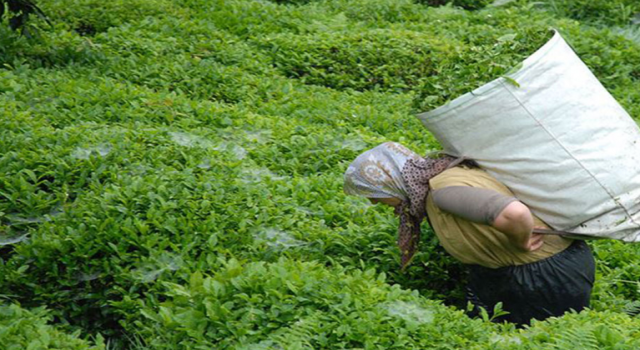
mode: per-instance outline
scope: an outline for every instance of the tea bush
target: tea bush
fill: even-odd
[[[340,267],[329,271],[316,263],[302,263],[282,259],[270,265],[262,262],[245,265],[233,260],[227,261],[215,276],[208,277],[198,272],[190,276],[188,285],[164,284],[166,299],[157,310],[143,310],[146,320],[138,323],[139,333],[144,339],[153,339],[148,345],[153,348],[186,349],[216,345],[221,347],[250,349],[258,346],[279,346],[283,348],[373,348],[386,349],[407,346],[438,349],[454,346],[466,347],[476,342],[487,341],[491,335],[479,320],[466,319],[459,313],[451,313],[442,305],[420,298],[418,294],[387,285],[383,274],[376,276],[373,270],[348,274]],[[440,325],[446,324],[457,332],[440,332]]]
[[[78,334],[66,334],[47,324],[52,319],[44,309],[26,310],[15,304],[0,304],[0,348],[8,350],[35,349],[68,350],[104,350],[105,348],[100,336],[95,345],[91,345],[87,342],[79,339]]]
[[[455,46],[450,42],[438,40],[430,35],[423,35],[410,31],[393,31],[376,29],[367,32],[351,33],[321,33],[304,36],[296,35],[282,35],[269,40],[265,49],[272,53],[272,59],[285,76],[300,79],[305,83],[325,86],[340,90],[349,88],[361,91],[366,90],[379,90],[393,92],[407,91],[422,79],[434,75],[437,61],[445,59]]]
[[[640,3],[634,0],[612,0],[608,1],[602,0],[589,1],[581,0],[544,0],[540,2],[544,8],[560,17],[572,18],[588,24],[613,26],[611,25],[623,26],[631,24],[633,19],[638,20],[638,14],[640,14]]]
[[[304,35],[282,34],[266,40],[267,45],[262,47],[271,53],[273,61],[285,76],[299,79],[304,83],[325,86],[340,90],[351,89],[360,91],[371,90],[394,93],[411,91],[420,94],[414,105],[420,109],[430,109],[477,87],[475,84],[454,83],[443,79],[456,78],[471,82],[488,81],[505,73],[523,58],[545,42],[550,36],[548,29],[538,23],[534,26],[522,26],[507,30],[514,33],[504,35],[503,18],[490,18],[489,21],[499,25],[494,29],[489,29],[486,22],[471,24],[469,19],[462,17],[454,24],[423,25],[406,29],[373,29],[361,32],[326,32]],[[463,21],[474,27],[462,36],[456,36],[450,29]]]
[[[640,343],[636,327],[640,322],[624,315],[609,312],[597,313],[586,311],[543,322],[535,322],[527,330],[518,330],[508,326],[501,327],[466,318],[460,311],[453,313],[441,305],[425,299],[417,294],[386,284],[384,274],[376,275],[373,270],[359,271],[350,275],[340,268],[328,270],[315,263],[303,263],[280,259],[277,263],[267,264],[261,262],[244,265],[235,260],[225,261],[224,266],[211,277],[198,272],[191,275],[187,284],[164,283],[164,294],[167,298],[156,311],[152,309],[143,310],[146,320],[138,323],[139,335],[150,340],[148,347],[156,349],[187,349],[217,346],[240,349],[295,349],[344,348],[387,349],[413,348],[418,349],[447,349],[454,348],[477,349],[512,349],[567,348],[572,345],[595,349],[635,349]]]
[[[83,36],[93,36],[99,33],[107,31],[108,29],[121,26],[127,23],[142,21],[145,17],[162,17],[167,14],[180,10],[180,7],[175,6],[169,1],[155,1],[151,2],[143,0],[124,1],[122,0],[110,1],[88,0],[90,1],[68,0],[57,1],[47,0],[40,0],[41,5],[47,8],[49,16],[65,28],[72,30]]]
[[[399,271],[399,252],[395,245],[397,222],[389,211],[342,193],[342,175],[348,163],[364,150],[391,139],[423,153],[440,147],[412,114],[436,107],[505,74],[551,37],[550,26],[559,29],[594,73],[633,116],[640,116],[640,45],[609,28],[584,25],[523,1],[471,12],[455,6],[432,7],[406,0],[304,1],[299,2],[182,0],[178,1],[90,2],[42,1],[43,10],[51,16],[53,27],[28,40],[0,26],[0,284],[5,298],[24,307],[14,318],[35,320],[72,339],[103,335],[112,348],[394,348],[546,348],[582,340],[585,347],[620,348],[634,342],[638,320],[624,314],[638,312],[636,246],[607,241],[591,243],[599,263],[593,310],[539,323],[524,331],[463,316],[465,269],[442,250],[426,223],[419,253],[405,274]],[[573,331],[553,335],[554,326]]]

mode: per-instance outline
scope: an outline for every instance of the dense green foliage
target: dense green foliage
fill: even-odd
[[[558,28],[600,80],[633,116],[640,116],[640,45],[589,18],[523,1],[488,7],[481,1],[445,5],[406,0],[262,1],[147,0],[125,1],[44,0],[39,3],[54,24],[35,38],[23,38],[0,25],[0,284],[5,300],[30,308],[46,307],[53,321],[47,326],[39,308],[33,313],[8,305],[18,321],[22,318],[65,339],[102,335],[116,348],[328,348],[566,348],[563,344],[580,341],[584,348],[633,349],[640,321],[624,314],[638,312],[640,264],[636,263],[637,246],[608,241],[592,243],[599,265],[592,310],[539,323],[523,330],[465,317],[461,286],[465,279],[463,267],[445,254],[426,226],[420,251],[405,274],[399,272],[399,255],[395,243],[397,223],[390,211],[342,194],[342,172],[359,152],[388,140],[399,141],[421,153],[439,147],[412,114],[436,107],[509,71],[550,37],[549,27]]]
[[[341,269],[328,270],[316,264],[294,262],[283,259],[274,264],[252,263],[242,266],[236,261],[229,261],[212,277],[206,277],[196,271],[185,285],[165,283],[167,299],[158,310],[143,310],[145,317],[153,321],[139,322],[140,332],[153,341],[149,346],[155,349],[183,349],[206,348],[214,343],[223,348],[252,349],[319,349],[323,348],[372,349],[449,349],[453,348],[468,349],[536,349],[543,346],[565,348],[572,344],[594,349],[633,349],[640,345],[639,332],[633,327],[640,322],[622,314],[585,312],[539,323],[527,332],[520,332],[508,326],[491,328],[484,321],[467,319],[460,310],[453,312],[440,304],[421,297],[416,293],[386,284],[384,275],[375,276],[374,270],[347,274]],[[611,326],[598,323],[611,322]]]
[[[72,335],[66,334],[47,324],[51,319],[43,309],[35,309],[30,311],[23,309],[17,305],[6,305],[0,304],[0,348],[7,350],[22,350],[26,349],[33,350],[47,349],[54,350],[105,350],[102,340],[96,341],[97,345],[93,346],[78,338],[79,331]]]
[[[36,15],[48,23],[46,16],[38,6],[32,0],[0,0],[0,22],[7,22],[10,28],[14,30],[21,30],[22,34],[30,35],[30,31],[26,26],[29,16]]]
[[[633,0],[620,0],[602,1],[580,0],[544,0],[542,2],[546,8],[560,16],[576,19],[584,23],[599,25],[617,25],[622,26],[630,24],[634,20],[639,21],[638,13],[640,13],[640,2]]]

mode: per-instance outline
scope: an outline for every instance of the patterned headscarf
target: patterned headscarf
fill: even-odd
[[[446,155],[436,158],[423,158],[400,144],[392,142],[386,142],[358,156],[348,168],[344,176],[344,192],[351,195],[358,195],[370,198],[388,198],[393,197],[401,200],[401,204],[396,207],[394,213],[399,216],[398,244],[401,251],[401,264],[403,271],[415,254],[420,237],[420,224],[426,217],[426,200],[429,190],[429,180],[448,168],[459,164],[462,160]]]

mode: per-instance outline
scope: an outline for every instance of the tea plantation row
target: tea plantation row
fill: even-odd
[[[453,6],[433,7],[439,2],[398,0],[255,1],[153,0],[118,1],[40,0],[39,5],[51,17],[53,28],[34,20],[41,30],[35,38],[25,38],[0,25],[0,295],[0,345],[9,349],[196,349],[203,348],[269,349],[407,348],[524,349],[562,348],[637,349],[640,320],[630,315],[640,310],[638,247],[609,240],[591,243],[599,265],[592,310],[542,322],[522,330],[464,316],[464,269],[440,248],[432,233],[424,235],[420,251],[407,273],[399,273],[399,253],[395,245],[397,223],[390,211],[342,194],[342,175],[347,164],[363,150],[388,140],[401,142],[421,153],[440,147],[412,115],[438,106],[507,72],[551,37],[550,26],[559,30],[603,83],[633,116],[640,116],[640,42],[635,42],[634,2],[615,1],[630,14],[604,22],[600,11],[585,12],[568,2],[561,8],[549,2],[512,1],[502,6],[486,6],[486,1],[455,1]],[[589,1],[618,15],[614,2]]]

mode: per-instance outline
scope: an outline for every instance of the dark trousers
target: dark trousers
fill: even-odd
[[[468,265],[469,270],[468,299],[475,307],[470,316],[477,315],[480,306],[485,308],[491,316],[494,306],[499,302],[503,303],[503,310],[509,312],[508,315],[496,317],[495,321],[507,321],[521,325],[528,324],[532,318],[542,320],[552,316],[560,316],[570,310],[580,311],[588,306],[595,277],[595,262],[589,247],[585,242],[576,240],[565,250],[551,257],[529,264],[492,269],[476,265]]]

